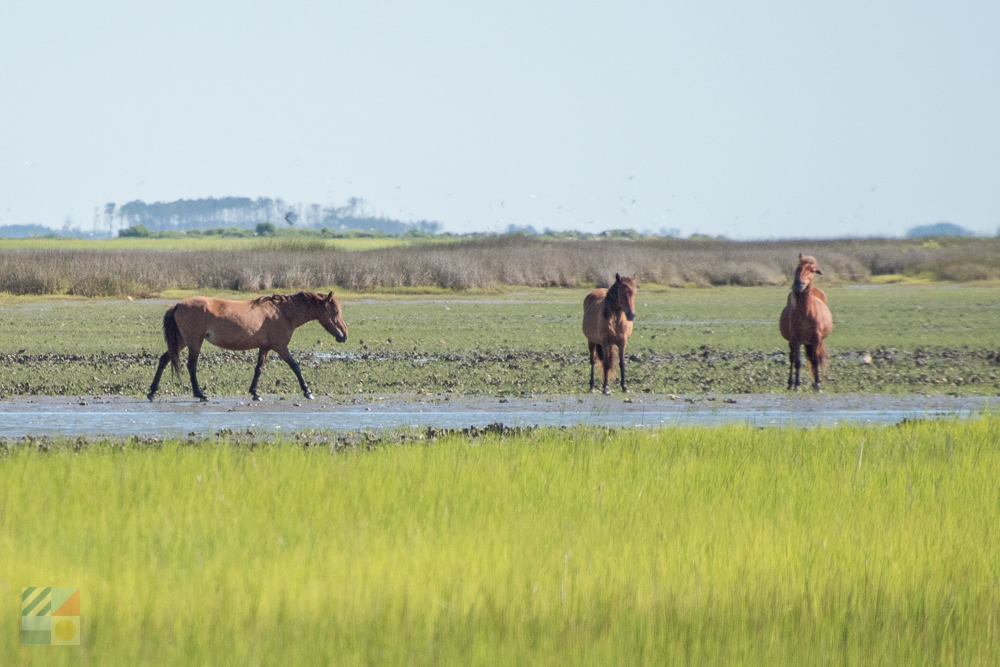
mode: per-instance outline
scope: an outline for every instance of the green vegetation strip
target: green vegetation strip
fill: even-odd
[[[918,422],[883,428],[842,427],[830,429],[678,428],[654,431],[548,430],[474,438],[461,435],[411,442],[361,440],[347,448],[313,436],[306,441],[6,442],[0,448],[0,586],[7,601],[23,586],[68,583],[82,587],[82,649],[26,651],[19,644],[17,604],[0,604],[0,664],[78,664],[83,649],[89,663],[105,665],[188,664],[630,664],[992,664],[999,649],[996,528],[1000,523],[1000,417],[988,416],[972,421]]]
[[[300,328],[291,344],[313,392],[338,397],[378,393],[436,393],[446,391],[475,395],[574,394],[589,388],[587,346],[581,330],[583,291],[554,288],[498,292],[363,296],[349,293],[341,296],[350,339],[340,346],[315,322]],[[1000,390],[1000,289],[997,285],[963,286],[937,284],[922,286],[885,286],[869,290],[834,285],[826,289],[836,323],[827,343],[832,356],[824,386],[830,392],[997,394]],[[779,287],[732,287],[703,289],[639,288],[634,334],[628,344],[627,375],[632,392],[672,393],[709,392],[737,394],[784,390],[788,372],[787,345],[778,332],[777,321],[789,290]],[[162,314],[174,300],[142,301],[20,297],[0,300],[0,396],[106,394],[145,395],[164,345],[161,330]],[[253,374],[254,353],[228,353],[206,344],[199,364],[201,381],[210,394],[245,395]],[[298,385],[290,370],[273,355],[261,378],[263,392],[298,396]],[[188,395],[186,372],[180,382],[165,377],[162,394]],[[236,299],[249,295],[226,293]]]

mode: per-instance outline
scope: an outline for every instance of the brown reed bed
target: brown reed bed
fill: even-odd
[[[562,240],[518,235],[504,236],[356,252],[271,244],[237,251],[75,250],[6,250],[0,253],[0,292],[19,294],[71,294],[91,297],[157,294],[166,289],[212,288],[253,292],[272,290],[316,289],[330,285],[353,290],[429,287],[450,289],[493,288],[502,286],[575,287],[592,284],[603,285],[617,273],[636,274],[639,282],[669,285],[773,285],[788,282],[799,252],[816,255],[828,281],[866,282],[874,276],[890,274],[921,275],[934,280],[968,281],[1000,278],[1000,238],[917,240],[879,239],[762,242],[700,241],[663,238]]]

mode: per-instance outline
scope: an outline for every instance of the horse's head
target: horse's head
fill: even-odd
[[[339,302],[333,296],[332,290],[327,296],[322,298],[322,311],[318,318],[319,322],[324,329],[334,336],[337,341],[342,343],[346,341],[348,336],[348,329],[343,319]]]
[[[622,278],[617,272],[615,283],[609,291],[615,301],[616,308],[624,312],[628,321],[633,321],[636,316],[634,302],[637,286],[635,276]]]
[[[815,258],[811,256],[806,256],[799,253],[799,264],[795,273],[795,279],[793,283],[793,291],[797,293],[801,293],[810,289],[814,281],[815,275],[822,275],[822,271],[818,268]]]

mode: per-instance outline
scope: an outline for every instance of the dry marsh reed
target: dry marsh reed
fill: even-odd
[[[267,241],[250,248],[230,251],[80,250],[4,250],[0,255],[0,291],[15,294],[72,294],[86,296],[152,295],[165,289],[213,288],[242,291],[307,289],[334,286],[355,290],[413,287],[435,287],[448,289],[493,288],[501,286],[572,287],[606,283],[615,273],[636,274],[639,282],[674,286],[697,285],[774,285],[788,282],[798,251],[817,255],[827,281],[864,282],[877,275],[904,274],[938,280],[968,281],[1000,278],[1000,239],[959,239],[937,242],[874,239],[829,241],[745,242],[662,239],[559,240],[508,234],[499,237],[352,252],[327,248],[320,243],[304,241]]]
[[[965,421],[921,422],[881,428],[846,426],[828,429],[678,428],[651,431],[543,430],[508,438],[451,436],[434,442],[336,449],[319,436],[280,443],[175,440],[164,443],[0,443],[0,591],[9,601],[22,585],[70,584],[83,589],[83,644],[75,648],[19,647],[17,605],[0,606],[0,664],[166,665],[215,664],[655,665],[672,664],[995,664],[1000,634],[997,594],[1000,555],[994,538],[1000,521],[1000,417]]]

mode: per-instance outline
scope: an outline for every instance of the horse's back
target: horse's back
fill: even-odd
[[[239,350],[257,348],[263,342],[260,335],[262,326],[273,309],[268,303],[255,308],[252,301],[242,301],[196,296],[181,301],[176,305],[175,318],[184,338],[189,341],[204,339],[222,348]]]
[[[606,296],[608,290],[604,288],[600,288],[594,290],[585,297],[584,302],[585,311],[589,309],[595,304],[602,303]]]
[[[825,338],[832,330],[832,314],[827,304],[825,294],[820,290],[813,289],[820,293],[813,295],[810,304],[810,314],[815,322],[817,331],[821,338]]]
[[[206,320],[208,315],[213,312],[213,305],[211,302],[219,300],[214,298],[195,296],[178,302],[174,307],[175,317],[181,322],[201,320]]]

